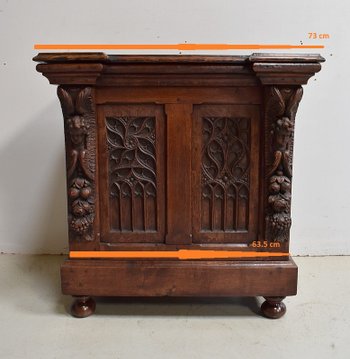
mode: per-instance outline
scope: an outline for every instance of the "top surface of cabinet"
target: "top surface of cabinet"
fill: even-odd
[[[52,84],[86,84],[102,86],[227,86],[255,86],[260,83],[267,84],[306,84],[309,77],[321,69],[320,63],[324,61],[323,57],[317,54],[253,54],[249,56],[176,55],[107,55],[103,53],[39,53],[33,60],[39,62],[36,69],[45,75]]]
[[[40,53],[32,59],[37,62],[54,62],[58,63],[67,62],[89,62],[116,63],[120,63],[125,62],[129,63],[133,62],[160,63],[208,63],[233,63],[262,62],[285,62],[308,63],[322,62],[325,61],[323,57],[318,54],[282,54],[260,53],[249,55],[237,55],[233,56],[215,55],[110,55],[100,52],[91,53],[93,52],[63,53]]]

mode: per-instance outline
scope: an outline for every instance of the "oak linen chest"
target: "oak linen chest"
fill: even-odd
[[[66,148],[68,216],[70,256],[61,267],[62,293],[76,297],[72,307],[72,315],[79,317],[89,316],[96,309],[93,297],[106,296],[215,296],[263,296],[262,313],[269,318],[278,318],[285,313],[284,297],[295,295],[297,291],[297,267],[289,254],[289,241],[294,122],[305,84],[321,67],[322,57],[314,54],[253,54],[249,56],[155,55],[109,55],[92,53],[40,53],[33,59],[38,62],[37,70],[57,86],[64,119]]]

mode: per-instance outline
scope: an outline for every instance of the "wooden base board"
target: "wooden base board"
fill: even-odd
[[[78,296],[201,296],[205,297],[214,296],[275,296],[279,297],[297,294],[297,266],[290,257],[287,261],[237,261],[165,260],[99,260],[69,259],[65,261],[61,267],[62,294]]]

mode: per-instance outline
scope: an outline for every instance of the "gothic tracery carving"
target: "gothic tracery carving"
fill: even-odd
[[[115,229],[122,231],[153,231],[157,230],[157,196],[156,121],[156,117],[144,117],[123,116],[119,117],[106,117],[107,140],[109,152],[109,161],[110,195],[115,201],[115,210],[118,214],[115,225]]]
[[[250,120],[246,118],[216,117],[205,117],[203,120],[202,134],[203,138],[202,157],[202,229],[211,231],[220,230],[226,231],[247,230],[248,226],[249,179],[250,155]]]

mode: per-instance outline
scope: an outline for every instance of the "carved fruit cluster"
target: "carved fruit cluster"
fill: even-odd
[[[282,174],[279,170],[276,175],[271,176],[270,181],[269,187],[269,191],[270,195],[268,199],[269,204],[274,211],[275,212],[282,212],[289,209],[289,204],[291,189],[291,183],[290,179]]]
[[[285,213],[276,213],[271,216],[268,219],[270,227],[271,230],[277,240],[285,240],[284,236],[286,235],[286,231],[290,230],[291,224],[291,219],[289,215]]]
[[[277,171],[276,175],[271,176],[268,189],[270,194],[268,198],[268,204],[272,212],[272,215],[268,216],[267,219],[270,229],[277,240],[285,240],[285,236],[291,226],[291,219],[289,213],[290,208],[291,190],[291,181],[288,177],[284,176],[282,171]]]
[[[71,211],[72,217],[70,223],[70,228],[75,232],[80,235],[86,233],[89,229],[93,221],[93,213],[94,209],[90,199],[92,191],[91,185],[89,181],[81,177],[77,177],[72,180],[69,190],[68,195],[71,202]]]

